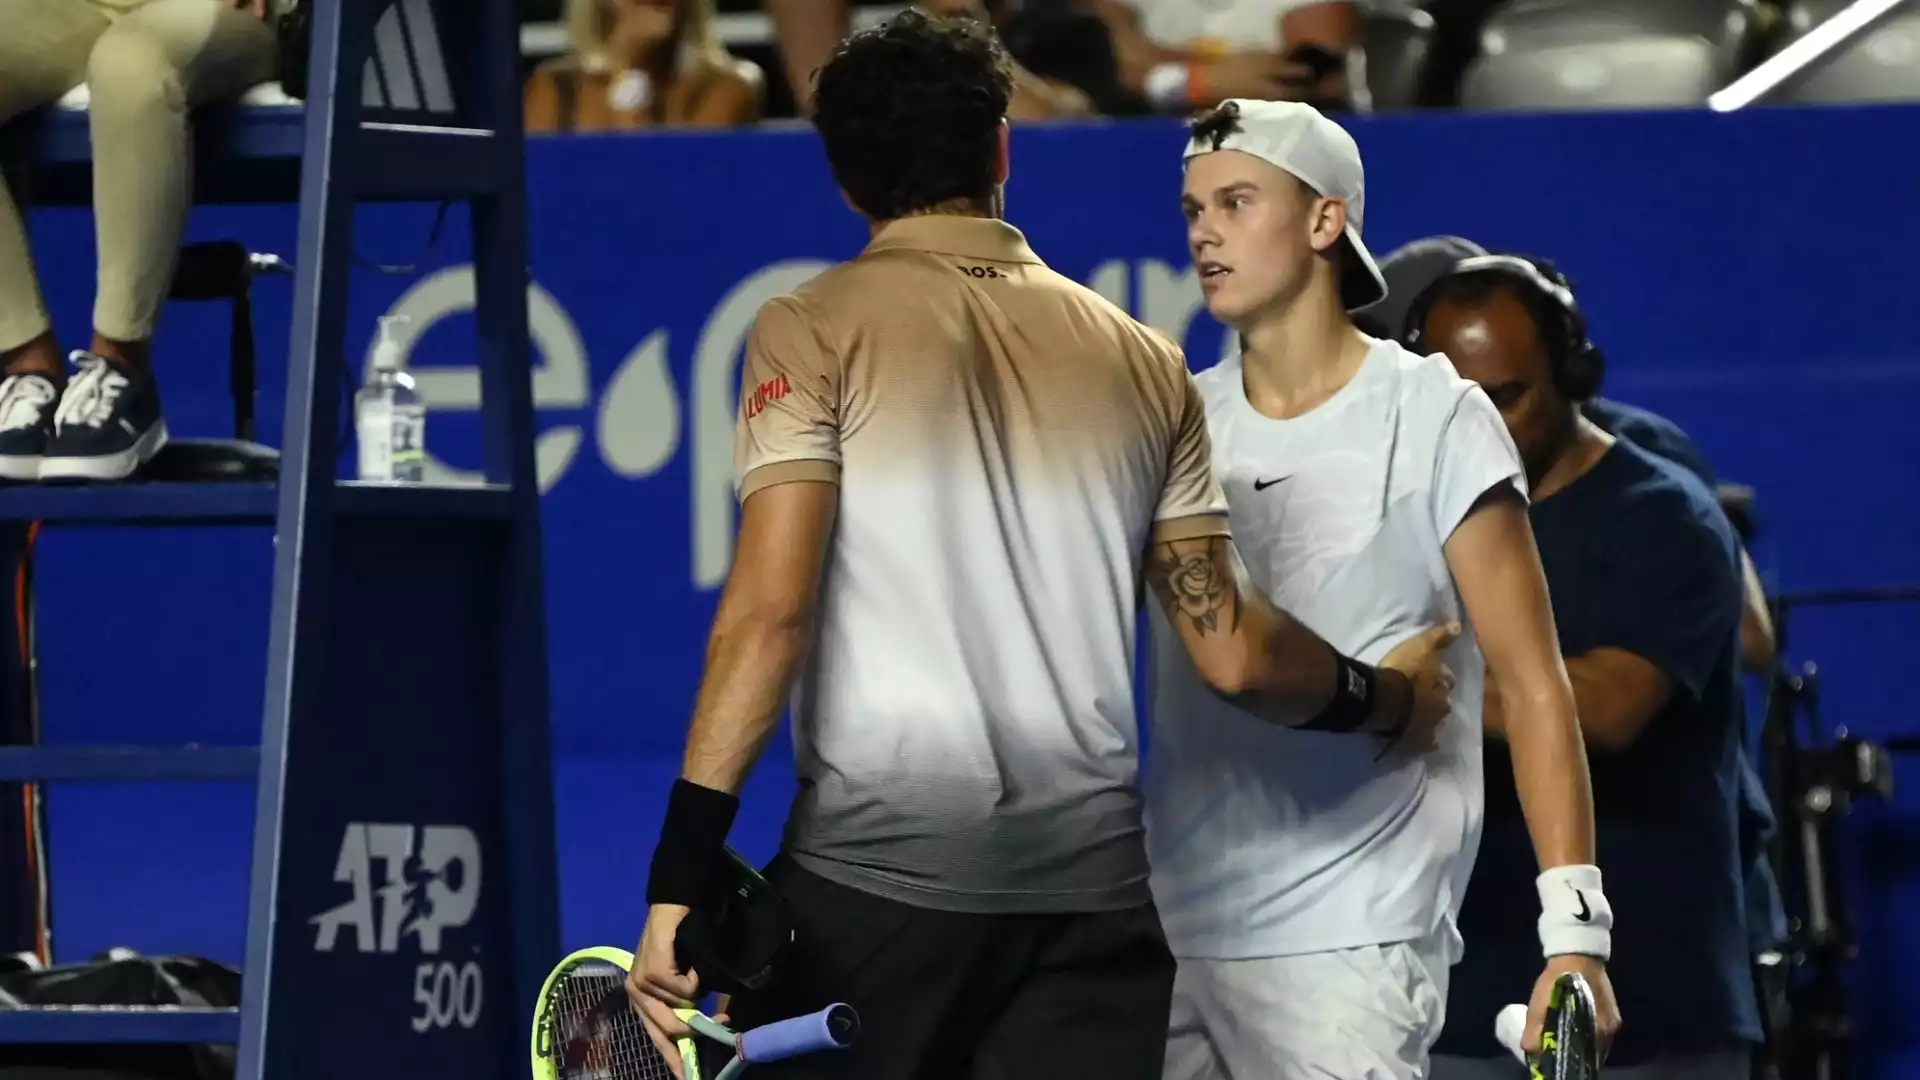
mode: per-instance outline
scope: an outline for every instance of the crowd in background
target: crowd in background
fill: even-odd
[[[1005,40],[1016,61],[1014,121],[1189,111],[1233,97],[1309,101],[1331,111],[1369,104],[1354,76],[1364,65],[1369,6],[1349,0],[1270,0],[1207,4],[1178,0],[919,0],[918,7],[933,14],[990,20]],[[534,132],[619,130],[659,126],[728,127],[805,110],[808,77],[852,24],[853,6],[845,0],[766,0],[765,10],[774,27],[772,49],[732,51],[717,32],[717,0],[561,0],[553,14],[565,32],[565,52],[537,64],[527,81],[527,126]],[[1476,20],[1489,3],[1453,4],[1460,19]]]
[[[1431,108],[1620,108],[1693,106],[1845,7],[1844,0],[917,0],[916,6],[941,16],[985,18],[997,28],[1016,64],[1012,119],[1019,123],[1099,115],[1186,114],[1234,97],[1308,102],[1328,112]],[[810,76],[858,19],[900,9],[842,0],[524,0],[528,26],[552,30],[528,51],[527,118],[533,133],[624,130],[662,126],[723,127],[805,114]],[[1880,39],[1910,40],[1916,30],[1897,19],[1856,50],[1859,62],[1815,91],[1820,100],[1884,100],[1920,97],[1910,53]]]

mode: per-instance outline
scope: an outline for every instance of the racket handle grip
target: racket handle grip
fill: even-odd
[[[852,1044],[859,1032],[859,1020],[856,1011],[844,1004],[836,1004],[814,1013],[757,1027],[740,1034],[737,1043],[737,1051],[741,1059],[750,1063],[765,1063],[819,1051],[844,1048]]]

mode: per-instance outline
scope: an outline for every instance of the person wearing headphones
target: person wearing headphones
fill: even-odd
[[[1445,234],[1416,239],[1390,253],[1380,264],[1389,289],[1387,298],[1366,312],[1371,325],[1383,328],[1379,336],[1402,337],[1411,301],[1461,259],[1490,254],[1488,250],[1469,239]],[[1702,451],[1676,423],[1644,408],[1597,395],[1582,405],[1582,413],[1599,427],[1689,471],[1713,492],[1719,488],[1716,476]],[[1741,627],[1742,663],[1749,672],[1765,673],[1775,660],[1775,633],[1764,587],[1748,552],[1741,548],[1741,568],[1744,599]]]
[[[1443,353],[1495,403],[1520,451],[1532,499],[1529,515],[1551,594],[1553,614],[1591,760],[1599,855],[1618,922],[1609,970],[1626,1024],[1613,1044],[1606,1075],[1631,1080],[1746,1080],[1761,1032],[1747,950],[1738,800],[1744,724],[1738,691],[1741,590],[1736,536],[1708,490],[1682,468],[1600,428],[1581,411],[1600,392],[1605,360],[1591,342],[1568,280],[1543,259],[1482,254],[1460,260],[1412,299],[1403,324],[1415,349]],[[1487,740],[1485,832],[1459,919],[1466,949],[1452,976],[1446,1023],[1433,1055],[1432,1080],[1498,1080],[1527,1074],[1494,1037],[1494,1017],[1524,990],[1533,959],[1532,910],[1513,898],[1533,872],[1534,859],[1507,770],[1503,700],[1490,689],[1483,711]]]
[[[1742,754],[1740,779],[1742,858],[1745,867],[1750,946],[1755,958],[1780,947],[1789,935],[1783,897],[1767,851],[1779,823],[1751,756]],[[1414,298],[1463,259],[1490,254],[1483,246],[1462,237],[1442,234],[1416,239],[1390,253],[1379,265],[1390,289],[1388,297],[1365,313],[1382,329],[1377,335],[1407,339],[1407,314]],[[1683,468],[1717,495],[1721,487],[1705,455],[1680,426],[1665,417],[1626,402],[1596,394],[1581,405],[1582,414],[1602,430]],[[1742,664],[1750,673],[1766,676],[1776,660],[1776,641],[1768,600],[1752,560],[1743,544],[1740,556],[1744,603],[1740,629]],[[1728,517],[1740,533],[1739,519],[1729,510]]]

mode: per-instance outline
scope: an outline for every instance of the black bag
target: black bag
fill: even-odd
[[[311,38],[311,0],[287,0],[289,5],[281,12],[274,24],[277,43],[279,79],[283,92],[293,99],[305,101],[307,95],[308,69]]]
[[[52,1005],[164,1005],[231,1007],[239,1004],[240,976],[238,971],[198,957],[138,957],[115,951],[121,958],[35,970],[15,970],[0,974],[0,1009]],[[113,1045],[98,1046],[0,1045],[0,1080],[232,1080],[235,1074],[235,1048],[228,1046]]]

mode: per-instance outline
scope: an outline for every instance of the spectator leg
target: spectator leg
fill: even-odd
[[[53,102],[83,81],[89,49],[108,27],[108,19],[84,0],[0,0],[0,87],[0,123]],[[50,367],[50,373],[58,375],[62,364],[50,334],[50,323],[33,268],[22,219],[11,193],[0,183],[0,359],[9,371]]]
[[[95,44],[86,71],[90,88],[99,278],[94,315],[95,351],[132,364],[141,364],[173,271],[192,196],[190,109],[208,102],[235,98],[273,77],[277,50],[272,30],[258,17],[218,0],[154,0],[117,21]]]

